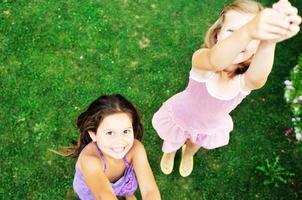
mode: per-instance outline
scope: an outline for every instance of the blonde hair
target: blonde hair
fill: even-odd
[[[226,17],[226,13],[231,10],[243,13],[256,14],[262,11],[263,10],[263,6],[259,3],[255,1],[251,0],[237,0],[225,8],[224,8],[220,15],[218,19],[208,30],[205,36],[204,41],[203,47],[208,48],[212,48],[217,42],[217,36],[220,31],[222,27]],[[238,74],[241,74],[245,72],[248,68],[250,64],[251,60],[251,59],[248,60],[243,62],[239,64],[239,66],[235,71],[228,73],[231,78]]]

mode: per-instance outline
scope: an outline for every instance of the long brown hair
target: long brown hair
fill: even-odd
[[[131,102],[119,94],[114,95],[105,95],[101,96],[91,103],[87,109],[78,116],[76,124],[80,134],[76,145],[69,147],[65,148],[60,155],[66,156],[77,157],[80,153],[84,147],[92,141],[88,132],[89,131],[97,132],[97,129],[99,125],[106,116],[117,113],[125,113],[130,115],[132,119],[132,124],[135,138],[141,141],[143,137],[143,127],[141,122],[141,118],[138,112]]]
[[[231,10],[243,13],[257,14],[263,10],[263,6],[259,3],[255,1],[251,0],[236,0],[231,4],[223,9],[218,19],[208,30],[205,36],[204,41],[203,47],[208,48],[212,48],[217,42],[217,36],[220,31],[222,27],[226,17],[226,13]],[[250,59],[239,64],[239,67],[232,72],[229,73],[229,77],[231,78],[237,75],[238,74],[242,74],[247,71],[251,62],[251,59]]]

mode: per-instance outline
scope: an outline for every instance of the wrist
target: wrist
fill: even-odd
[[[276,46],[276,42],[270,41],[263,41],[265,40],[261,41],[260,42],[258,49],[259,51],[261,48],[261,51],[266,51],[270,52],[275,50]]]
[[[277,42],[273,40],[261,40],[260,45],[265,46],[276,46]]]

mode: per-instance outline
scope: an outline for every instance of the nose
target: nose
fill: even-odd
[[[121,142],[119,143],[125,143],[122,141],[125,141],[125,135],[122,133],[117,133],[119,134],[115,134],[114,139],[114,140],[119,141]]]

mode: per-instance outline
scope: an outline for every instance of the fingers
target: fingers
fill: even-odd
[[[285,15],[289,16],[290,15],[297,15],[298,13],[298,9],[294,7],[289,3],[291,2],[285,1],[280,1],[278,2],[274,4],[273,4],[272,8],[282,14]]]
[[[261,40],[276,40],[282,37],[282,35],[278,34],[270,33],[266,32],[268,33],[264,33],[262,36]]]
[[[279,37],[287,35],[288,31],[288,29],[281,28],[277,26],[268,26],[266,30],[265,30],[266,32],[271,34],[275,34],[279,35]]]
[[[287,36],[287,37],[291,37],[299,32],[300,28],[299,25],[300,25],[302,20],[300,16],[296,15],[297,16],[291,16],[284,18],[286,19],[281,20],[276,17],[277,18],[271,18],[269,22],[269,25],[265,26],[264,31],[269,32],[267,33],[277,34],[282,37]]]
[[[296,15],[297,16],[289,16],[284,19],[291,25],[296,25],[297,26],[301,24],[302,20],[302,18],[300,16]]]
[[[281,0],[278,2],[276,3],[278,4],[282,7],[290,7],[291,5],[291,3],[287,0]]]
[[[299,25],[302,22],[301,17],[296,14],[294,14],[298,11],[292,7],[288,8],[287,7],[286,13],[290,13],[289,17],[285,15],[280,13],[273,9],[266,9],[261,12],[258,16],[258,17],[253,20],[250,26],[251,27],[251,35],[255,38],[259,40],[279,40],[281,41],[289,38],[297,34],[300,30]]]
[[[301,18],[298,14],[298,9],[290,5],[291,4],[287,1],[282,1],[280,0],[279,2],[274,4],[273,7],[274,8],[273,10],[277,11],[281,14],[282,14],[286,21],[291,25],[291,24],[295,24],[297,25],[301,23]],[[280,17],[278,17],[275,13],[275,16],[271,16],[275,18],[275,20],[272,19],[272,23],[271,24],[277,25],[281,27],[285,28],[285,24]],[[278,25],[277,19],[281,21],[280,22]]]
[[[281,9],[279,4],[275,3],[276,4],[273,4],[272,8],[280,13],[281,13]]]
[[[277,10],[280,11],[280,9],[284,8],[291,7],[290,1],[289,3],[287,0],[281,1],[281,0],[278,2],[273,4],[272,8]]]
[[[281,13],[281,7],[280,3],[274,3],[272,7],[273,9]]]
[[[290,19],[288,19],[283,16],[284,15],[276,14],[278,15],[273,15],[267,19],[268,21],[266,22],[270,25],[277,26],[284,29],[288,29],[288,28],[290,25],[290,21],[289,21]],[[292,18],[291,21],[292,20],[293,20]]]
[[[264,22],[270,26],[272,25],[274,26],[278,26],[279,28],[288,29],[288,28],[290,25],[289,21],[287,20],[285,16],[276,11],[272,9],[269,9],[265,17],[264,18]]]
[[[280,13],[283,13],[281,14],[289,16],[293,15],[297,15],[298,13],[298,9],[294,7],[290,6],[292,7],[280,8],[279,11],[280,9]]]
[[[296,25],[291,25],[288,30],[286,34],[287,35],[282,36],[278,39],[277,40],[278,42],[286,40],[291,38],[295,36],[300,31],[300,27]]]
[[[271,26],[267,26],[267,32],[271,35],[267,35],[267,36],[272,38],[274,37],[278,37],[274,39],[271,40],[275,40],[278,42],[283,41],[292,37],[296,35],[300,30],[299,24],[300,25],[302,20],[300,16],[298,14],[298,9],[292,6],[288,0],[280,0],[272,6],[273,10],[278,11],[281,16],[276,14],[272,12],[271,14],[271,18],[268,19],[268,23]]]
[[[297,26],[293,25],[295,26],[291,26],[289,27],[289,31],[288,35],[289,37],[293,37],[295,35],[300,31],[300,27],[298,26]]]

